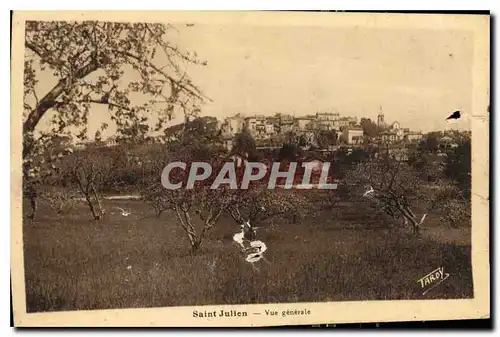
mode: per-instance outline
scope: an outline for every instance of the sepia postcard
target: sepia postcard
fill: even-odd
[[[489,207],[490,16],[477,14],[407,14],[308,12],[170,11],[20,12],[13,13],[11,68],[12,79],[11,146],[11,268],[14,326],[18,327],[148,326],[153,327],[240,327],[469,319],[490,317]]]

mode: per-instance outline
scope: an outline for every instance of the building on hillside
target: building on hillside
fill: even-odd
[[[245,118],[240,114],[238,113],[230,117],[225,118],[220,127],[223,136],[229,136],[233,137],[235,134],[240,133],[242,132],[245,124]]]
[[[277,113],[276,112],[275,117],[279,119],[280,123],[293,123],[294,117],[293,115],[281,113]]]
[[[397,141],[398,139],[398,135],[395,133],[397,132],[389,131],[383,131],[379,133],[379,136],[382,142],[387,143],[393,143]]]
[[[316,114],[316,120],[319,121],[325,122],[326,121],[334,121],[339,119],[340,118],[340,114],[338,113],[330,113],[326,112],[322,113],[318,112]]]
[[[403,129],[397,129],[393,131],[396,133],[397,139],[398,142],[403,141],[405,137],[405,133]]]
[[[252,116],[248,117],[245,117],[244,129],[245,127],[252,135],[253,136],[256,132],[257,126],[259,123],[256,116]]]
[[[336,130],[335,126],[333,121],[316,121],[315,126],[316,130],[319,131],[323,131]]]
[[[303,131],[312,129],[313,120],[311,117],[305,116],[307,117],[297,117],[295,120],[295,125],[297,129],[297,131]]]
[[[355,127],[358,123],[357,118],[355,117],[342,117],[334,121],[333,126],[333,128],[337,131],[344,129],[346,127]]]
[[[333,128],[334,130],[339,131],[343,130],[349,126],[349,122],[346,120],[336,120],[335,122],[334,120]]]
[[[405,139],[409,142],[418,142],[422,140],[423,139],[423,135],[422,132],[410,131],[405,135]]]
[[[363,143],[363,130],[362,128],[358,126],[359,127],[345,127],[342,133],[341,138],[346,144],[353,145],[359,145]]]
[[[267,119],[277,126],[281,125],[285,125],[294,124],[294,116],[293,116],[289,114],[277,113],[273,116],[267,117]]]
[[[275,129],[276,133],[281,134],[286,134],[286,133],[294,131],[295,120],[293,116],[288,114],[284,114],[278,113],[273,117],[273,122],[275,125]]]
[[[256,125],[254,130],[251,131],[252,136],[256,139],[262,139],[266,138],[266,131],[267,131],[266,127],[267,125],[263,123]]]
[[[265,136],[268,138],[274,136],[276,133],[275,128],[275,124],[270,120],[266,120],[265,129]]]
[[[400,128],[400,123],[398,121],[394,121],[389,127],[389,129],[395,130],[399,130]]]
[[[405,139],[405,135],[409,130],[401,128],[400,123],[396,121],[389,125],[384,121],[384,117],[382,113],[379,117],[380,124],[383,124],[384,126],[382,129],[382,135],[383,141],[398,142],[402,141]]]
[[[317,112],[315,116],[315,128],[318,130],[328,131],[331,130],[338,130],[335,126],[340,117],[339,113],[321,113]]]
[[[245,126],[249,131],[251,135],[255,138],[266,138],[274,134],[274,126],[271,121],[268,121],[266,116],[262,115],[256,115],[245,118]]]

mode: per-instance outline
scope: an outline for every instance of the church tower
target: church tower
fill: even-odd
[[[384,115],[382,109],[380,105],[380,110],[378,115],[377,118],[377,125],[380,129],[380,127],[385,127]]]

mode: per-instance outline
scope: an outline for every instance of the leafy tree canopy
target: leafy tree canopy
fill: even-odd
[[[86,138],[89,112],[94,104],[107,105],[111,120],[116,123],[118,134],[127,137],[140,137],[149,130],[149,122],[154,115],[157,130],[163,128],[176,109],[187,113],[194,110],[205,98],[201,92],[192,82],[184,70],[185,63],[206,64],[197,60],[196,54],[181,50],[175,45],[169,42],[169,36],[175,29],[170,25],[147,23],[120,23],[91,21],[75,22],[60,21],[36,22],[26,22],[25,46],[26,50],[24,69],[24,115],[23,129],[25,137],[23,158],[29,153],[34,141],[34,132],[43,117],[51,115],[49,135],[60,134],[72,127],[79,131],[79,138]],[[55,84],[45,92],[40,92],[40,83],[45,84],[50,78]],[[103,124],[101,128],[105,129],[107,125]]]
[[[429,133],[425,135],[423,140],[419,143],[419,150],[422,152],[432,153],[436,153],[438,151],[439,147],[439,139],[441,138],[442,134],[441,132],[429,132]]]
[[[317,135],[317,139],[318,147],[324,149],[328,148],[331,145],[336,145],[337,143],[337,135],[336,131],[332,130],[320,130]]]
[[[470,197],[471,187],[471,145],[470,138],[460,143],[457,147],[453,149],[447,154],[445,166],[445,174],[450,178],[455,181],[462,192],[466,197]]]
[[[231,150],[232,154],[244,155],[245,153],[252,157],[256,151],[256,143],[250,132],[245,128],[239,133],[235,135],[233,148]]]
[[[378,128],[377,124],[372,121],[371,119],[367,118],[361,118],[360,123],[361,126],[363,130],[364,135],[365,135],[372,138],[377,136],[379,131]]]

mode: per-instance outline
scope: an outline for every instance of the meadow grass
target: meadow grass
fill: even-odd
[[[244,261],[238,249],[231,241],[232,234],[239,229],[232,220],[223,218],[209,235],[199,252],[192,254],[186,237],[173,215],[167,212],[156,218],[147,206],[137,201],[104,201],[109,213],[103,221],[92,221],[84,204],[80,205],[70,214],[59,216],[42,205],[37,219],[24,221],[24,250],[27,312],[119,308],[290,302],[469,298],[473,296],[470,250],[470,244],[433,240],[428,237],[414,238],[404,232],[374,226],[380,220],[368,218],[357,210],[346,207],[331,213],[318,213],[316,217],[295,225],[278,219],[265,225],[258,237],[268,245],[267,259],[272,263],[258,262],[256,271]],[[451,277],[424,296],[417,280],[438,267],[443,267]],[[132,208],[132,215],[127,218],[113,212],[113,204]]]

